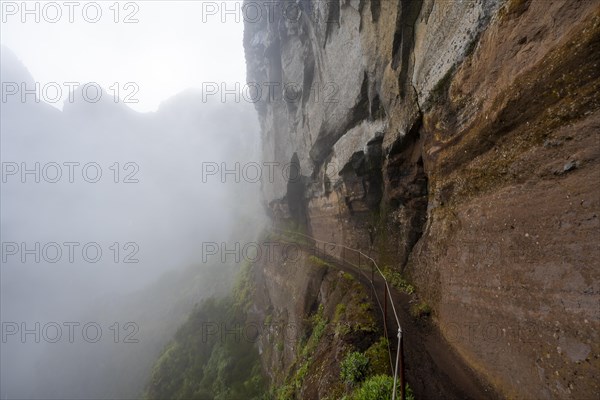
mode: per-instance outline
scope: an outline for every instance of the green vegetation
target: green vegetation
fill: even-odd
[[[353,392],[343,397],[342,400],[377,400],[381,399],[390,400],[393,389],[393,377],[389,376],[390,368],[390,360],[388,350],[388,341],[385,337],[381,337],[378,341],[374,343],[363,353],[355,351],[347,354],[340,366],[340,378],[345,383],[347,388],[355,388]],[[414,396],[410,387],[406,383],[406,400],[414,400]],[[397,391],[397,399],[401,394]]]
[[[334,321],[335,323],[339,322],[341,318],[342,318],[346,311],[346,304],[342,303],[338,303],[336,306],[334,317]]]
[[[393,377],[386,375],[376,375],[366,380],[351,396],[344,397],[342,400],[388,400],[392,398],[393,386]],[[414,396],[410,387],[406,384],[406,400],[414,400]],[[397,390],[397,398],[399,398],[400,394]]]
[[[304,334],[298,343],[295,364],[290,367],[281,384],[270,389],[270,397],[277,400],[298,400],[315,389],[310,386],[322,382],[323,374],[328,375],[326,390],[319,389],[319,393],[325,400],[354,399],[369,399],[374,394],[389,400],[394,379],[384,375],[390,372],[388,341],[382,336],[364,351],[365,346],[358,348],[358,344],[370,337],[379,330],[373,314],[373,306],[361,284],[353,277],[340,273],[335,289],[337,296],[330,301],[339,301],[332,310],[321,303],[316,311],[307,317]],[[339,351],[344,355],[336,372],[337,376],[326,370],[332,365],[323,359],[323,355],[331,351],[329,344],[337,350],[326,356],[330,357]],[[389,387],[383,386],[378,392],[375,387],[380,381],[373,381],[373,376],[383,376],[385,382],[393,382]],[[308,261],[319,266],[318,257],[314,257]]]
[[[387,400],[391,399],[393,390],[393,378],[386,375],[378,375],[368,379],[360,388],[353,393],[348,400]]]
[[[367,375],[369,364],[369,358],[362,353],[357,351],[347,354],[341,365],[340,376],[343,382],[352,386],[353,386],[363,381]]]
[[[344,273],[342,274],[343,278],[349,281],[351,281],[355,280],[354,275],[353,277],[350,273],[346,272],[342,272]]]
[[[344,336],[353,332],[374,333],[377,329],[377,325],[373,315],[373,308],[363,287],[360,283],[349,274],[352,279],[347,279],[344,273],[342,282],[344,286],[343,290],[349,294],[350,299],[345,303],[340,303],[336,306],[335,313],[333,317],[334,327],[335,336]]]
[[[331,264],[320,258],[314,255],[310,255],[308,259],[314,266],[328,268],[334,268]]]
[[[393,270],[388,266],[384,266],[382,272],[388,282],[395,288],[408,294],[413,294],[415,290],[413,286],[407,282],[399,272]]]
[[[359,302],[359,299],[354,299],[355,301],[350,302],[348,305],[341,303],[336,306],[336,308],[333,322],[335,323],[334,331],[337,336],[343,336],[355,332],[371,333],[377,331],[376,323],[372,315],[373,311],[372,306],[369,302]]]
[[[389,343],[385,337],[381,337],[378,341],[373,344],[365,351],[365,355],[369,360],[369,375],[376,375],[385,374],[390,372],[390,360],[388,347]]]
[[[253,341],[243,328],[246,321],[246,312],[253,288],[250,280],[251,266],[245,264],[239,272],[233,296],[221,299],[209,299],[196,306],[186,322],[178,330],[173,340],[164,350],[155,364],[144,395],[145,399],[213,399],[217,400],[240,399],[263,399],[265,386],[262,376],[259,357]]]
[[[293,221],[279,221],[282,225],[280,229],[278,229],[267,232],[265,236],[266,240],[280,241],[294,243],[301,245],[311,246],[314,244],[310,238],[306,237],[306,228],[301,226],[297,223]]]
[[[276,344],[276,350],[281,353],[284,349],[284,345],[283,340],[279,340]]]
[[[252,277],[252,266],[248,261],[242,264],[240,269],[237,274],[233,290],[233,295],[235,303],[234,306],[244,312],[247,312],[252,303],[252,296],[254,288]]]
[[[431,315],[432,311],[431,307],[427,304],[423,302],[421,302],[411,305],[410,310],[411,315],[416,318],[426,317],[430,315]]]
[[[276,398],[278,400],[291,400],[295,398],[294,395],[295,388],[291,385],[286,385],[282,387],[277,391]]]
[[[306,357],[314,351],[318,344],[324,332],[328,322],[324,315],[323,316],[324,310],[322,303],[316,312],[310,319],[312,330],[311,334],[304,346],[301,347],[300,357]]]

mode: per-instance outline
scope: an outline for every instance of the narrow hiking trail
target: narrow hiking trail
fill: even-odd
[[[479,376],[469,367],[443,336],[430,317],[415,318],[411,315],[410,308],[414,301],[414,296],[400,291],[388,284],[389,292],[393,306],[385,299],[386,283],[383,277],[375,271],[370,271],[375,265],[367,265],[366,258],[360,267],[346,259],[337,257],[325,251],[317,245],[318,240],[306,235],[302,235],[310,239],[313,243],[300,243],[296,240],[277,239],[278,241],[299,246],[303,251],[316,255],[338,270],[349,273],[365,287],[377,312],[378,321],[386,332],[390,345],[390,357],[394,360],[396,354],[398,325],[394,313],[395,309],[402,328],[404,374],[418,399],[496,399],[501,398],[490,385],[483,382]]]

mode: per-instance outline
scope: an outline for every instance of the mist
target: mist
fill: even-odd
[[[3,325],[0,394],[2,398],[137,398],[146,382],[152,363],[194,304],[204,298],[227,292],[239,261],[231,257],[221,262],[203,259],[203,246],[207,243],[245,243],[254,240],[266,220],[260,199],[260,183],[206,174],[206,165],[231,167],[260,159],[258,138],[259,128],[253,104],[245,101],[223,101],[218,97],[207,98],[200,89],[189,89],[164,100],[155,112],[136,112],[114,90],[95,84],[86,86],[84,82],[72,90],[60,109],[32,95],[11,94],[16,88],[5,83],[18,83],[32,89],[37,79],[12,50],[2,46],[1,69],[3,88],[1,123],[2,190],[1,203],[2,266],[1,271],[1,317]]]

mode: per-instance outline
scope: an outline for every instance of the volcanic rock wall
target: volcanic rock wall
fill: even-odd
[[[409,276],[421,297],[433,308],[433,320],[444,336],[472,368],[507,398],[593,398],[598,392],[600,308],[600,218],[600,5],[597,1],[549,0],[474,0],[470,1],[396,0],[283,1],[260,18],[246,21],[245,40],[248,83],[279,83],[270,96],[262,96],[256,104],[262,128],[264,161],[298,166],[302,177],[293,181],[280,173],[262,188],[274,221],[287,221],[320,239],[370,251],[381,262]],[[279,278],[275,269],[260,279],[275,281]],[[289,289],[272,284],[273,293]]]

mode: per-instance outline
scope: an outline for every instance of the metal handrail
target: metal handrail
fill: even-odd
[[[394,373],[394,382],[392,400],[395,400],[398,376],[398,366],[402,350],[402,330],[400,322],[394,303],[388,282],[385,276],[373,258],[365,254],[358,249],[351,248],[347,246],[321,240],[317,239],[313,237],[299,232],[289,231],[277,228],[271,228],[274,230],[295,235],[299,235],[314,241],[335,246],[357,252],[359,255],[359,265],[361,255],[372,262],[374,266],[383,280],[385,285],[386,294],[389,298],[393,313],[398,327],[398,331],[397,335],[398,341],[395,366],[392,365],[391,354],[388,343],[388,352],[390,356],[390,366]],[[357,268],[358,271],[369,280],[374,291],[375,297],[381,310],[383,315],[384,329],[385,334],[387,338],[386,321],[385,323],[386,314],[382,307],[376,292],[374,282],[366,276],[359,266],[353,264],[344,259],[343,261]],[[405,386],[404,382],[400,382],[401,392],[401,399],[405,400]],[[331,257],[335,258],[332,254]]]

